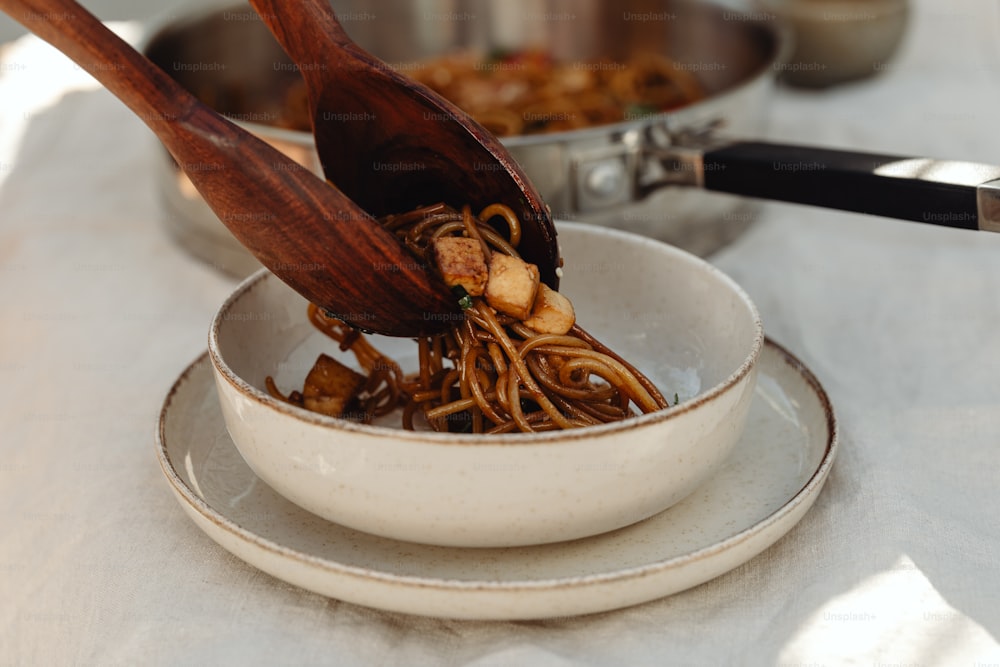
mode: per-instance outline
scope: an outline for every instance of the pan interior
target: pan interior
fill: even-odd
[[[720,93],[751,80],[773,64],[781,46],[776,32],[766,17],[744,14],[709,4],[684,0],[508,0],[502,3],[482,0],[333,0],[332,4],[347,32],[363,47],[402,72],[416,60],[457,51],[495,52],[542,48],[558,61],[580,63],[601,59],[615,64],[627,61],[632,55],[651,52],[665,55],[696,74],[709,94]],[[280,112],[287,89],[299,79],[297,71],[254,12],[244,4],[207,10],[162,29],[148,42],[145,53],[183,85],[221,112],[255,122]]]

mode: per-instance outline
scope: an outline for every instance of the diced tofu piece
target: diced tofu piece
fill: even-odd
[[[303,405],[306,409],[334,417],[341,417],[349,407],[353,406],[358,394],[364,385],[366,378],[328,355],[320,354],[305,380],[303,390]]]
[[[565,335],[572,327],[575,322],[575,314],[572,304],[568,298],[542,283],[539,288],[530,317],[524,320],[524,325],[539,333]]]
[[[521,321],[529,317],[539,285],[539,272],[537,267],[522,260],[496,251],[492,256],[489,265],[489,276],[485,291],[485,297],[488,304],[498,311],[512,316]]]
[[[461,285],[470,296],[481,296],[484,292],[489,274],[481,243],[475,239],[464,237],[442,237],[434,240],[433,245],[435,259],[445,283],[450,287]]]

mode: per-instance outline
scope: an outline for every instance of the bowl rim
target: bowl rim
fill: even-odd
[[[477,434],[444,433],[432,431],[411,431],[401,428],[364,424],[316,413],[284,402],[248,382],[230,367],[221,351],[219,341],[220,329],[227,321],[226,315],[245,295],[268,279],[280,280],[266,269],[259,270],[242,281],[220,306],[212,320],[208,336],[208,354],[215,372],[240,394],[282,415],[313,426],[325,427],[332,432],[345,432],[368,436],[379,436],[423,444],[476,445],[529,445],[574,442],[625,433],[634,429],[670,421],[702,407],[735,387],[752,371],[760,357],[765,339],[763,323],[756,305],[743,288],[728,275],[703,258],[661,241],[630,232],[589,224],[557,220],[557,231],[564,229],[656,247],[661,251],[695,265],[727,286],[750,311],[754,328],[754,336],[748,353],[737,368],[721,381],[682,402],[658,411],[638,415],[619,421],[574,429],[529,433]]]

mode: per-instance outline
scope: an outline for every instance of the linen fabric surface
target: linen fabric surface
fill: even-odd
[[[0,49],[0,527],[0,665],[312,665],[760,665],[983,665],[1000,663],[1000,237],[776,203],[763,204],[750,231],[710,259],[744,286],[761,310],[768,334],[801,358],[823,382],[838,413],[842,448],[826,488],[804,520],[776,545],[732,572],[673,597],[610,613],[537,622],[458,622],[385,613],[305,592],[246,565],[210,540],[184,515],[163,479],[154,455],[153,429],[165,393],[182,369],[205,349],[208,322],[236,282],[181,250],[166,233],[153,175],[160,148],[140,121],[89,76],[34,38],[24,37]],[[920,1],[914,3],[909,32],[899,57],[872,79],[823,91],[778,89],[767,138],[824,146],[1000,163],[1000,17],[996,3]],[[126,23],[115,27],[134,41],[142,27]]]

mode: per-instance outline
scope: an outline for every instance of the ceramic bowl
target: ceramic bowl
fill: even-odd
[[[722,466],[742,433],[754,390],[764,335],[760,318],[752,301],[736,283],[703,260],[656,240],[595,226],[559,223],[559,238],[566,263],[561,291],[573,300],[580,324],[647,374],[671,400],[677,393],[679,405],[617,423],[559,432],[486,436],[407,431],[386,424],[364,425],[314,414],[271,398],[264,386],[269,375],[286,391],[299,387],[320,351],[336,356],[337,346],[308,323],[305,301],[268,272],[258,272],[243,282],[217,313],[210,331],[209,350],[225,424],[241,455],[258,477],[291,502],[330,521],[376,535],[425,544],[471,547],[531,545],[586,537],[624,527],[661,512],[689,494]],[[409,370],[416,368],[416,345],[410,340],[373,337],[374,344]]]
[[[757,4],[766,12],[790,24],[794,33],[795,50],[789,61],[781,65],[783,79],[789,83],[807,87],[823,87],[871,76],[889,67],[889,62],[898,49],[904,37],[909,13],[909,0],[757,0]]]

